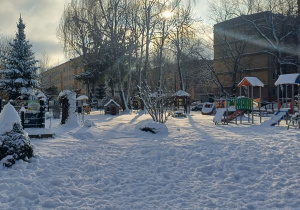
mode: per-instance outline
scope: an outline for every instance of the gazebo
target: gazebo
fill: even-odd
[[[294,111],[293,107],[295,103],[294,98],[294,85],[300,85],[300,74],[296,73],[294,74],[286,74],[280,75],[275,84],[277,87],[278,105],[278,110],[280,107],[280,102],[279,98],[280,94],[279,86],[282,85],[286,85],[286,99],[287,97],[287,87],[288,85],[292,85],[292,97],[291,106],[290,106],[292,110],[291,111],[292,115],[294,112]],[[283,99],[283,94],[282,97]]]
[[[251,85],[251,97],[252,101],[251,101],[252,119],[252,123],[254,122],[253,115],[253,87],[258,86],[256,87],[259,87],[260,102],[261,100],[261,87],[264,87],[264,85],[258,78],[254,77],[244,77],[241,81],[237,86],[240,87],[240,96],[242,95],[242,89],[241,87],[247,87],[248,92],[248,96],[250,99],[250,92],[249,94],[250,88],[249,88]],[[260,115],[260,124],[261,122],[261,113]],[[259,107],[259,113],[260,111],[260,105]]]
[[[192,96],[188,93],[182,90],[181,90],[177,91],[177,92],[173,94],[175,104],[175,108],[176,106],[178,110],[183,106],[184,110],[184,112],[188,112],[188,110],[191,110],[187,108],[190,106],[190,98]]]

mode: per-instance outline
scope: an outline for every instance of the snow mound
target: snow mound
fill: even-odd
[[[5,105],[0,115],[0,135],[1,135],[10,131],[13,129],[13,125],[16,124],[14,123],[21,124],[21,121],[19,116],[17,112],[13,106],[9,103]]]
[[[91,120],[85,120],[84,122],[84,126],[89,127],[95,126],[95,123]]]
[[[142,132],[150,132],[154,134],[156,133],[163,134],[169,134],[168,129],[166,125],[162,123],[154,122],[153,120],[149,119],[148,120],[140,121],[140,122],[136,124],[136,130],[140,130]]]

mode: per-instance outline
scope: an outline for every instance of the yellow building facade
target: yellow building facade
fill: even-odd
[[[75,75],[77,75],[83,72],[84,72],[84,70],[81,64],[81,58],[76,58],[68,61],[64,63],[50,69],[46,71],[41,74],[41,81],[43,89],[46,89],[52,87],[56,87],[59,91],[68,90],[72,90],[80,92],[82,94],[87,94],[87,85],[82,83],[75,80]]]

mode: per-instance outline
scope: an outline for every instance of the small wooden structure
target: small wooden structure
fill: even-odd
[[[179,110],[183,108],[185,113],[188,113],[190,109],[190,96],[192,96],[188,93],[182,90],[179,90],[179,91],[173,94],[175,104],[175,108],[176,106],[178,110]]]
[[[111,100],[104,105],[105,114],[108,114],[115,115],[119,114],[120,109],[120,105],[112,99],[109,99]]]
[[[240,83],[236,86],[240,87],[240,96],[242,92],[241,89],[242,86],[247,87],[248,93],[248,98],[250,98],[250,92],[249,94],[250,88],[249,88],[251,85],[251,98],[252,96],[250,103],[252,114],[252,124],[254,123],[253,114],[253,87],[258,86],[259,88],[259,93],[260,97],[259,101],[261,101],[261,87],[264,87],[264,85],[258,78],[254,77],[244,77]],[[249,104],[249,100],[246,104],[245,103],[246,98],[244,100],[240,102],[240,103],[242,107],[244,103],[246,106],[250,105]],[[261,122],[261,113],[260,115],[260,124]],[[259,113],[260,111],[260,107],[262,106],[259,106]],[[248,108],[247,111],[249,111]],[[241,118],[242,120],[242,117]]]
[[[285,96],[286,95],[286,102],[288,97],[287,96],[288,95],[287,90],[287,86],[290,85],[292,86],[292,98],[290,103],[291,113],[292,114],[294,114],[294,110],[295,98],[294,100],[295,85],[300,85],[300,74],[296,73],[294,74],[286,74],[280,75],[278,79],[275,83],[275,84],[277,87],[278,105],[278,110],[279,110],[281,105],[280,102],[280,92],[279,87],[280,85],[284,85],[286,86],[285,90],[286,90]],[[282,93],[282,103],[284,98]]]

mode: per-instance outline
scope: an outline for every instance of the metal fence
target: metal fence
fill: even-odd
[[[11,103],[19,114],[21,119],[21,121],[23,128],[45,128],[45,102],[41,100],[17,100],[13,101],[2,101],[1,106],[1,111],[4,106],[9,102]]]

